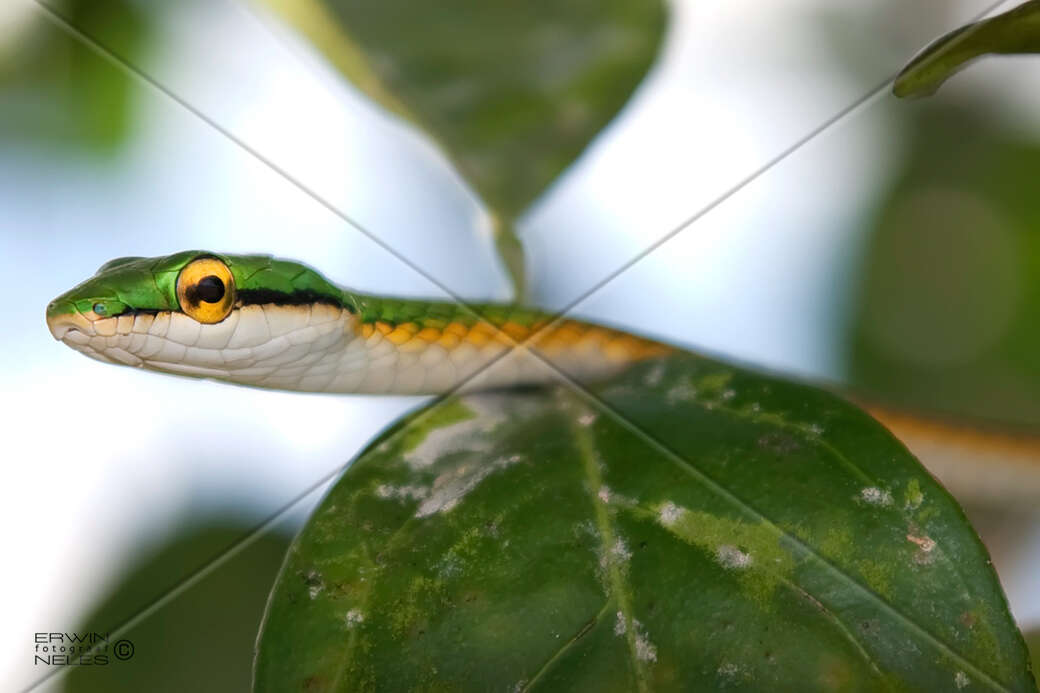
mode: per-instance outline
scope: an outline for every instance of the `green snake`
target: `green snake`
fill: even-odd
[[[236,255],[189,251],[156,258],[124,257],[105,263],[94,276],[49,303],[46,320],[54,337],[88,356],[106,362],[266,388],[339,393],[437,394],[463,386],[482,388],[534,385],[559,380],[559,372],[585,382],[613,375],[635,361],[669,352],[666,345],[603,326],[571,319],[554,320],[548,313],[510,305],[453,303],[374,296],[339,287],[308,266],[264,255]]]
[[[312,392],[399,394],[441,394],[459,388],[474,390],[559,382],[561,375],[586,384],[607,378],[642,360],[682,350],[616,329],[514,305],[457,303],[382,297],[339,287],[305,264],[263,255],[237,255],[188,251],[156,258],[127,257],[106,262],[95,275],[52,301],[47,308],[47,323],[54,338],[97,360],[181,375],[215,379],[248,386]],[[987,502],[994,498],[1033,506],[1040,489],[1040,439],[987,432],[868,406],[869,411],[904,441],[919,458],[957,494]]]

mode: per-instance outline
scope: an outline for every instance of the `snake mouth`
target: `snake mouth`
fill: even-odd
[[[71,341],[75,342],[87,340],[96,333],[93,320],[77,311],[72,311],[56,314],[48,313],[47,318],[47,325],[52,335],[56,340],[66,342]]]
[[[108,363],[122,363],[130,365],[140,365],[140,361],[126,350],[130,346],[127,331],[132,324],[121,324],[123,317],[101,316],[92,311],[80,312],[73,307],[68,310],[63,310],[63,306],[51,304],[46,319],[49,330],[54,338],[69,347],[94,359]]]

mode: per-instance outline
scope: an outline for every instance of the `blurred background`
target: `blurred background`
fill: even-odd
[[[42,318],[46,303],[115,256],[163,254],[189,248],[270,253],[309,262],[340,283],[367,291],[437,297],[443,292],[228,138],[232,135],[466,299],[508,299],[509,281],[496,256],[490,216],[431,140],[357,91],[323,55],[265,6],[225,0],[158,4],[128,0],[68,0],[53,7],[206,118],[132,76],[29,0],[0,4],[0,226],[6,313],[2,354],[7,488],[0,531],[13,559],[4,577],[0,678],[23,690],[48,672],[32,658],[35,631],[110,630],[148,607],[127,633],[138,649],[129,663],[62,672],[37,690],[246,690],[253,642],[266,597],[288,543],[333,474],[377,432],[423,399],[321,396],[242,389],[104,366],[52,341]],[[575,313],[771,370],[848,385],[888,403],[1029,437],[1040,430],[1040,58],[983,60],[924,102],[898,102],[884,90],[576,306]],[[675,1],[660,55],[630,101],[581,156],[519,218],[516,231],[526,247],[530,300],[549,309],[567,306],[626,261],[894,73],[922,45],[980,13],[990,2],[947,0],[909,4],[892,0]],[[955,489],[990,549],[1016,618],[1025,631],[1040,627],[1040,520],[1034,503],[977,495],[964,483]],[[170,598],[156,601],[247,535],[250,541]]]

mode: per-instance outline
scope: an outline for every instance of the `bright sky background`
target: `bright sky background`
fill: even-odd
[[[168,377],[98,364],[52,341],[42,320],[45,303],[116,255],[159,255],[193,247],[232,252],[267,252],[309,262],[340,283],[368,291],[437,297],[438,289],[159,92],[143,86],[136,91],[137,131],[115,166],[41,155],[38,149],[4,151],[0,161],[2,272],[8,293],[0,354],[6,410],[0,420],[8,473],[0,537],[14,564],[5,574],[5,627],[0,632],[0,679],[25,684],[40,673],[29,658],[33,631],[70,628],[141,544],[157,538],[179,517],[208,508],[236,507],[262,518],[354,455],[374,434],[421,399],[329,396],[269,392]],[[918,45],[973,15],[985,2],[964,2],[960,17],[941,18],[879,49],[874,73],[858,82],[833,64],[814,8],[855,19],[858,0],[732,0],[681,4],[662,60],[621,116],[534,207],[522,223],[537,301],[550,308],[562,306],[898,68]],[[834,348],[835,324],[848,298],[850,264],[861,240],[851,234],[857,215],[872,198],[901,107],[885,94],[816,140],[578,306],[580,314],[783,371],[837,379],[843,368]],[[159,47],[141,66],[163,84],[240,137],[465,298],[505,298],[509,291],[494,262],[478,204],[432,146],[406,127],[385,117],[278,25],[237,4],[192,2],[169,7]],[[1021,624],[1040,623],[1040,602],[1027,600],[1030,577],[1040,564],[1008,563],[1003,578]],[[9,11],[0,42],[28,23],[55,32],[31,7],[24,13]],[[1040,531],[1029,539],[1040,554]]]

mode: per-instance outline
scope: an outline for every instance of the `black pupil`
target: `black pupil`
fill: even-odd
[[[225,285],[219,277],[213,275],[209,275],[201,279],[196,286],[196,295],[202,301],[209,303],[217,303],[225,296]]]

